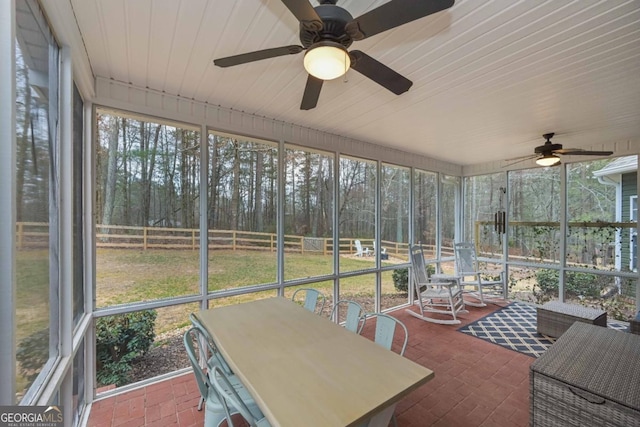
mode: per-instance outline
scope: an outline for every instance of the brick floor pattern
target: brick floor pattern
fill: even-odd
[[[409,331],[409,342],[404,356],[436,372],[434,379],[410,394],[398,403],[395,411],[399,427],[501,427],[529,426],[529,366],[536,359],[456,331],[461,325],[442,325],[425,322],[409,315],[402,309],[389,313],[404,322]],[[94,401],[87,425],[91,427],[129,427],[146,426],[159,427],[174,426],[187,427],[203,425],[205,411],[197,411],[199,394],[193,375],[189,373],[116,396]],[[491,304],[484,308],[469,308],[470,313],[462,317],[462,326],[490,313],[500,306]],[[362,335],[372,338],[374,329],[374,322],[368,322]]]

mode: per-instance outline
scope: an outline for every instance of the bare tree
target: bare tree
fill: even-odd
[[[104,206],[102,220],[102,224],[110,226],[114,209],[117,178],[118,143],[119,135],[119,122],[116,118],[113,122],[113,126],[109,129],[108,146],[108,153],[107,176],[105,182],[104,195]]]

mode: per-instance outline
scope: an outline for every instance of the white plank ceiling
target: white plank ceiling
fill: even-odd
[[[307,76],[302,64],[303,53],[223,69],[213,65],[212,59],[262,49],[299,43],[297,20],[279,0],[70,0],[94,75],[365,141],[463,165],[470,165],[531,154],[546,132],[557,132],[554,141],[568,148],[599,149],[603,143],[640,140],[640,0],[560,0],[544,1],[522,0],[457,0],[452,8],[353,44],[350,49],[360,49],[413,81],[412,89],[398,97],[351,69],[345,78],[324,83],[317,108],[302,112],[299,107]],[[386,0],[345,0],[337,2],[355,17],[382,4]]]

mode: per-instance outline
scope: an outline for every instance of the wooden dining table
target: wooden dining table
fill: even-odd
[[[199,311],[197,315],[209,332],[233,371],[245,385],[272,426],[290,427],[373,426],[387,426],[398,401],[434,377],[433,371],[378,345],[369,339],[349,331],[333,322],[309,311],[288,299],[277,297]]]

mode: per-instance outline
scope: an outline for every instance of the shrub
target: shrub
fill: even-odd
[[[115,384],[117,386],[121,386],[130,382],[129,374],[132,368],[131,364],[136,358],[145,354],[155,339],[154,325],[157,314],[155,310],[145,310],[138,312],[97,318],[96,327],[96,346],[97,368],[96,377],[98,382],[103,385]]]
[[[392,277],[395,289],[399,292],[408,293],[408,268],[402,268],[400,269],[393,270]]]
[[[407,293],[408,289],[409,275],[408,268],[401,268],[393,271],[392,276],[393,281],[395,289],[399,292]],[[435,266],[431,264],[427,265],[427,270],[428,274],[435,274]]]
[[[22,375],[29,383],[33,382],[47,361],[49,356],[49,329],[46,328],[35,332],[22,340],[19,344],[16,351],[16,357],[19,363],[19,368]]]
[[[565,292],[568,297],[576,297],[599,298],[601,291],[606,283],[602,282],[610,280],[608,278],[589,273],[577,272],[567,272],[565,283]],[[559,271],[550,269],[541,269],[536,274],[536,278],[540,293],[535,295],[542,300],[553,295],[557,295],[559,283]]]

